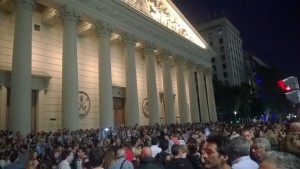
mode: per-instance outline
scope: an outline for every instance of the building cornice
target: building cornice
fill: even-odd
[[[107,22],[111,24],[115,32],[120,33],[126,33],[124,32],[133,33],[136,35],[138,41],[150,41],[156,44],[157,46],[171,50],[173,54],[174,53],[182,55],[190,59],[199,61],[204,65],[210,64],[211,57],[215,56],[215,52],[209,49],[204,49],[198,46],[192,42],[188,40],[158,23],[147,16],[132,8],[128,5],[120,0],[52,0],[39,0],[39,4],[40,3],[47,5],[53,5],[49,7],[54,7],[61,6],[67,4],[77,9],[85,20],[98,20]]]

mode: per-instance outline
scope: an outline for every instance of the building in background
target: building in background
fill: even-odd
[[[236,27],[225,17],[219,17],[209,21],[197,27],[197,29],[210,46],[212,48],[216,51],[217,55],[211,59],[213,70],[213,75],[214,79],[217,79],[224,82],[226,84],[235,85],[239,85],[243,82],[247,82],[247,77],[245,69],[245,64],[242,45],[242,40],[240,36],[240,33]]]

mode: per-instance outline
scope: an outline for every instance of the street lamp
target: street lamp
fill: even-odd
[[[234,111],[235,121],[236,124],[237,122],[236,117],[237,113],[238,112]]]

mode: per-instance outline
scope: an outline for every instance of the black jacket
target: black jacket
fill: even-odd
[[[187,158],[175,158],[171,160],[169,164],[169,165],[166,166],[167,169],[194,169],[194,168]]]
[[[154,159],[153,157],[148,157],[141,159],[140,164],[136,169],[164,169],[164,166],[162,164],[155,160]]]
[[[201,160],[199,155],[193,154],[189,154],[188,153],[187,158],[192,165],[193,165],[194,169],[201,169],[205,167],[202,167],[202,165]]]

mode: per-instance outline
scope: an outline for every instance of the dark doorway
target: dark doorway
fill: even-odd
[[[118,98],[114,97],[113,100],[114,116],[114,126],[116,127],[120,127],[122,123],[123,125],[125,122],[125,112],[124,108],[125,104],[125,99],[123,98]]]

